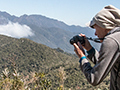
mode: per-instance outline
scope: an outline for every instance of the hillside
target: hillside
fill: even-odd
[[[102,84],[96,87],[94,87],[89,84],[80,70],[78,61],[79,59],[75,56],[71,54],[65,52],[59,48],[57,49],[52,49],[46,46],[32,41],[28,39],[23,38],[19,39],[9,37],[1,35],[0,36],[0,72],[4,70],[3,69],[7,67],[11,70],[13,69],[11,68],[16,68],[19,72],[24,74],[25,75],[29,74],[31,72],[44,72],[46,75],[52,82],[51,90],[56,90],[57,87],[59,87],[59,83],[58,72],[60,67],[64,68],[64,70],[66,74],[66,78],[64,82],[65,86],[67,89],[70,88],[73,90],[78,89],[76,90],[81,90],[81,88],[87,90],[95,90],[99,88],[104,89],[107,87],[108,87],[109,82],[107,81],[110,79],[106,78]]]
[[[1,35],[0,36],[0,63],[1,61],[0,66],[1,66],[0,69],[1,71],[3,66],[4,68],[6,64],[7,63],[11,63],[10,59],[11,60],[14,60],[16,62],[16,66],[18,67],[21,72],[25,70],[29,71],[28,72],[34,71],[38,70],[36,71],[41,71],[51,69],[53,66],[66,64],[70,63],[72,60],[76,60],[77,62],[77,58],[75,57],[70,56],[66,54],[59,52],[44,45],[36,43],[28,39],[23,38],[21,39],[17,39],[8,37]],[[10,64],[6,65],[9,66],[9,65]]]

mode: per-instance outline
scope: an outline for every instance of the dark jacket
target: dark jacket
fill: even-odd
[[[87,57],[88,59],[81,60],[83,61],[81,63],[80,66],[83,72],[90,84],[94,85],[95,86],[97,85],[104,80],[104,78],[109,74],[107,73],[111,72],[110,81],[110,90],[120,90],[120,27],[118,27],[114,29],[109,32],[106,36],[101,45],[101,47],[99,53],[96,49],[92,48],[89,52],[88,50],[88,55]],[[93,67],[92,68],[88,60],[90,60],[96,65]]]

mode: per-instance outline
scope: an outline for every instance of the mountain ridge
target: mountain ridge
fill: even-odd
[[[30,27],[32,30],[34,34],[34,36],[25,37],[32,40],[38,43],[40,43],[48,46],[52,48],[60,48],[66,52],[73,53],[73,48],[69,43],[70,38],[71,38],[75,35],[81,33],[83,33],[87,35],[88,36],[93,37],[94,35],[94,31],[87,27],[83,27],[79,26],[71,25],[70,26],[61,21],[59,21],[55,19],[49,18],[45,16],[39,15],[37,14],[36,16],[35,14],[29,15],[26,14],[22,15],[19,17],[12,15],[8,14],[10,13],[4,12],[0,12],[0,19],[1,19],[0,23],[1,25],[5,23],[6,24],[10,23],[8,22],[18,23],[22,25],[26,25]],[[96,45],[95,45],[96,47],[98,46]],[[54,36],[53,34],[54,31]]]

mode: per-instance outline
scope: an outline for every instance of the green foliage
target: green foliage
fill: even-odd
[[[4,36],[0,35],[0,72],[2,75],[2,77],[0,79],[0,89],[7,90],[11,89],[18,90],[29,90],[29,88],[32,90],[40,90],[38,89],[45,90],[91,90],[95,90],[99,89],[104,90],[108,90],[109,88],[109,76],[99,85],[95,87],[91,86],[87,81],[84,76],[79,67],[79,63],[78,62],[79,58],[75,57],[77,56],[65,52],[59,48],[55,49],[52,49],[44,45],[36,43],[28,39],[23,39],[25,38],[19,39],[17,39]],[[6,71],[3,71],[4,68],[9,68],[4,70]]]
[[[53,67],[57,65],[61,65],[69,62],[72,62],[72,60],[77,60],[77,58],[76,57],[72,57],[68,55],[61,52],[59,52],[56,50],[54,50],[44,45],[36,43],[28,39],[16,39],[4,36],[0,36],[1,40],[0,41],[1,46],[0,44],[1,51],[0,49],[0,70],[2,70],[2,68],[9,67],[10,69],[10,64],[12,63],[9,59],[9,58],[13,57],[17,59],[18,60],[15,60],[17,68],[18,66],[18,71],[22,72],[26,72],[24,74],[28,75],[27,74],[27,73],[35,71],[39,71],[43,72],[48,71]]]
[[[48,79],[43,78],[45,77],[45,74],[41,73],[35,73],[35,76],[34,76],[36,79],[35,84],[35,88],[45,90],[49,88],[50,88],[51,84],[51,81]]]

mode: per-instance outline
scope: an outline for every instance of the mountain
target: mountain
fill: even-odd
[[[11,15],[6,12],[0,12],[0,25],[6,25],[10,22],[14,23],[18,23],[22,25],[26,25],[28,26],[33,30],[31,31],[35,34],[33,36],[25,37],[32,40],[38,43],[40,43],[48,46],[52,48],[60,48],[66,52],[73,53],[73,46],[69,44],[69,42],[70,38],[71,38],[75,35],[81,33],[83,33],[90,37],[93,37],[94,31],[87,27],[84,27],[72,25],[70,26],[66,24],[63,22],[53,19],[40,15],[26,15],[26,14],[19,17],[12,15]],[[97,49],[99,45],[97,45],[93,43],[93,44]]]

